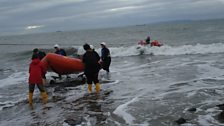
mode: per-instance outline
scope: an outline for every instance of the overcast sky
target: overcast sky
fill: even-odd
[[[176,20],[207,19],[220,18],[224,18],[224,0],[0,0],[0,34],[22,34],[40,32],[65,31],[70,30],[87,29],[119,26],[132,25],[152,23],[164,21]]]

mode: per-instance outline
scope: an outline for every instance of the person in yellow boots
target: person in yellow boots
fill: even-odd
[[[40,92],[42,101],[45,105],[46,104],[48,100],[48,97],[43,85],[43,81],[42,80],[43,74],[45,74],[41,65],[40,60],[38,57],[38,55],[33,55],[32,58],[32,60],[29,66],[29,98],[28,96],[29,105],[32,106],[33,104],[32,100],[33,98],[33,94],[35,87],[36,84]]]
[[[85,66],[84,73],[87,79],[88,88],[88,92],[91,93],[92,91],[92,83],[94,82],[96,89],[96,93],[99,93],[100,91],[100,87],[101,89],[100,84],[98,78],[99,71],[101,68],[99,63],[100,59],[100,57],[97,52],[92,49],[91,49],[89,44],[84,44],[83,47],[86,52],[84,54],[82,60],[84,64],[84,65]]]

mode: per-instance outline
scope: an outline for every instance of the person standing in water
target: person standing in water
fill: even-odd
[[[84,73],[87,78],[88,90],[89,93],[93,92],[92,91],[92,83],[94,83],[96,88],[94,89],[96,89],[96,93],[99,93],[100,91],[100,84],[98,79],[99,69],[100,71],[100,67],[99,60],[100,62],[100,57],[97,52],[96,52],[92,49],[91,49],[89,44],[84,44],[83,47],[86,52],[85,52],[83,56],[82,61],[83,62],[85,67],[84,68]]]
[[[67,55],[64,49],[60,48],[61,47],[57,44],[55,44],[54,47],[56,51],[55,52],[55,53],[63,56],[67,56]]]
[[[40,62],[40,60],[38,56],[39,55],[33,55],[32,58],[32,60],[29,67],[29,94],[28,98],[29,104],[31,107],[33,104],[32,100],[33,98],[33,94],[35,87],[36,84],[40,92],[42,100],[43,103],[46,104],[48,100],[48,97],[46,92],[44,88],[42,79],[43,75],[46,72],[44,72]]]
[[[104,42],[103,42],[100,44],[102,48],[101,51],[101,61],[100,61],[102,65],[102,68],[107,71],[108,74],[110,71],[109,69],[111,62],[110,50],[106,47],[106,43]]]
[[[148,36],[147,37],[145,40],[146,44],[150,44],[151,38],[152,37]]]
[[[42,60],[46,55],[46,53],[42,51],[41,52],[38,48],[34,48],[36,49],[33,49],[33,53],[32,57],[35,55],[37,55],[40,60]],[[46,74],[45,72],[42,76],[43,84],[46,84],[47,83],[45,74]]]

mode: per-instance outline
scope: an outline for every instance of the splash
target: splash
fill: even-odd
[[[222,43],[214,43],[212,44],[203,44],[189,45],[175,46],[165,45],[161,47],[140,46],[138,45],[126,47],[111,47],[110,49],[112,58],[113,57],[119,57],[130,56],[134,56],[144,54],[163,55],[187,55],[202,54],[221,53],[223,53],[224,51],[224,44]]]

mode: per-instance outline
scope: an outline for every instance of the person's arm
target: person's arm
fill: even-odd
[[[31,65],[29,65],[29,74],[31,70]]]
[[[44,71],[44,69],[42,65],[40,63],[41,74],[42,78],[44,78],[46,73],[46,71]]]
[[[66,51],[63,49],[64,56],[67,56]]]
[[[97,61],[99,62],[100,61],[100,57],[98,53],[95,51],[94,52],[96,56]]]
[[[85,53],[82,57],[82,62],[85,63]]]

